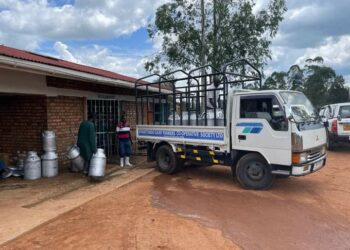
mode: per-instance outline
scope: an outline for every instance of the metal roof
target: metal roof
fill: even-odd
[[[105,77],[116,80],[126,81],[127,82],[134,83],[137,79],[130,77],[109,71],[89,66],[78,64],[52,57],[38,54],[33,52],[22,50],[17,49],[1,45],[0,44],[0,55],[28,61],[38,63],[59,67],[63,68],[77,71]]]

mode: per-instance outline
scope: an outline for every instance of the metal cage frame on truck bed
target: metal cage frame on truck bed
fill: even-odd
[[[233,87],[241,84],[243,89],[246,82],[256,82],[261,89],[261,75],[260,71],[245,59],[241,59],[225,64],[220,70],[211,65],[207,65],[196,68],[188,72],[180,69],[162,75],[156,74],[151,74],[136,80],[135,87],[136,125],[165,125],[220,126],[226,126],[226,102],[229,87]],[[208,122],[208,110],[215,116],[210,119],[210,125]],[[208,102],[210,105],[210,99],[214,99],[212,106],[208,108]],[[217,111],[221,111],[221,123],[219,119]],[[156,80],[152,82],[146,80],[156,77]],[[179,117],[177,122],[175,117]]]

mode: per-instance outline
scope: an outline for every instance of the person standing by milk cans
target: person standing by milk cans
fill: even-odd
[[[80,124],[78,135],[78,139],[77,144],[80,149],[80,153],[82,157],[83,157],[85,161],[83,173],[87,175],[89,171],[90,160],[91,160],[93,153],[94,155],[97,151],[96,142],[96,136],[95,127],[94,123],[96,118],[96,114],[94,113],[89,113],[88,116],[88,120],[84,121]]]
[[[132,140],[131,141],[130,127],[127,121],[126,122],[126,117],[124,113],[121,118],[121,120],[118,124],[116,129],[118,141],[119,141],[119,145],[120,165],[121,167],[128,166],[126,167],[130,167],[134,166],[130,163],[131,148]]]

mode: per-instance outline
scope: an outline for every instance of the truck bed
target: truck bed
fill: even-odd
[[[138,141],[155,142],[166,141],[170,143],[179,144],[203,145],[206,146],[218,146],[222,147],[227,145],[228,139],[226,127],[217,126],[213,127],[203,126],[180,126],[158,125],[136,125],[136,136]]]

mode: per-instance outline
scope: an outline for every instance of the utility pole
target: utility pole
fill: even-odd
[[[218,68],[218,67],[222,65],[218,65],[217,55],[218,49],[218,35],[217,18],[216,12],[217,10],[217,0],[213,0],[213,37],[214,35],[213,42],[213,57],[214,61],[213,65]]]
[[[205,44],[205,11],[204,0],[201,0],[201,66],[203,66],[206,64],[205,59],[205,51],[206,53]],[[206,86],[205,85],[206,80],[203,76],[201,79],[201,86],[202,84],[201,90],[203,90],[204,91],[200,93],[200,95],[205,95],[206,97],[206,93],[204,92],[206,90]],[[202,97],[201,104],[201,112],[204,112],[206,103],[205,97]],[[205,75],[205,71],[204,67],[201,71],[201,75]]]
[[[201,61],[203,67],[205,64],[205,13],[204,0],[201,0],[201,33]]]

